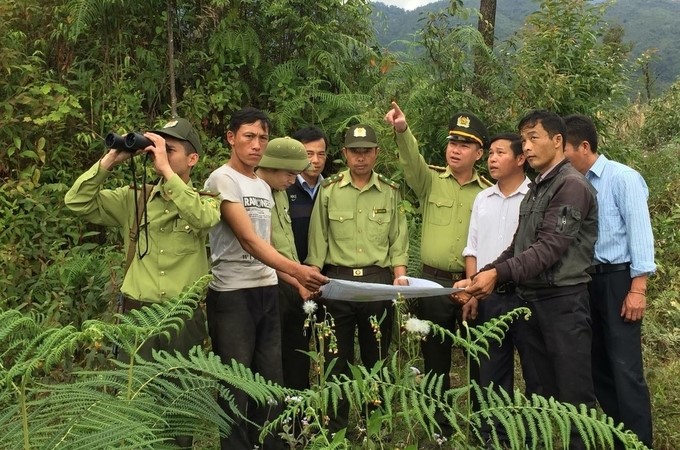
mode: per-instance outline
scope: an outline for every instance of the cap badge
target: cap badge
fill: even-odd
[[[367,132],[365,128],[362,127],[358,127],[354,129],[353,136],[356,137],[365,138],[367,134]]]
[[[456,126],[457,125],[458,127],[469,128],[470,126],[470,118],[466,116],[460,116],[457,120]]]
[[[178,121],[174,120],[165,124],[163,128],[169,128],[173,127],[177,125]]]

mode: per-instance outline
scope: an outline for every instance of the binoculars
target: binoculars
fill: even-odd
[[[153,142],[142,134],[138,132],[131,132],[124,136],[122,136],[114,132],[109,132],[105,138],[105,144],[108,148],[112,148],[120,151],[135,152],[138,150],[148,147],[149,145],[153,145]]]

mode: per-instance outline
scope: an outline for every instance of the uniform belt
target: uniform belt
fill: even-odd
[[[507,295],[515,293],[516,287],[515,283],[511,282],[507,282],[500,285],[496,287],[495,291],[498,295],[499,294]]]
[[[587,269],[586,268],[586,273],[591,274],[599,274],[616,272],[625,271],[629,270],[630,263],[621,263],[617,264],[598,264],[591,266]]]
[[[374,274],[380,273],[384,271],[389,271],[389,268],[386,268],[374,265],[365,267],[358,268],[339,266],[327,264],[324,271],[325,275],[330,276],[334,274],[339,275],[346,276],[361,277]]]
[[[144,306],[148,306],[149,305],[148,301],[147,303],[138,301],[124,296],[123,301],[123,313],[126,313],[132,310],[136,309],[140,309]]]
[[[451,272],[439,269],[423,264],[422,271],[427,274],[437,278],[444,278],[449,279],[453,281],[457,281],[461,280],[465,278],[465,272]]]

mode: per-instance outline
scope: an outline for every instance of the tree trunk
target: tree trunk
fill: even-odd
[[[478,23],[478,31],[482,36],[485,44],[490,52],[493,49],[497,0],[480,0],[480,17]],[[485,59],[485,49],[475,48],[475,80],[472,85],[472,91],[478,98],[488,98],[488,93],[483,81],[486,72]]]
[[[174,0],[168,0],[167,5],[167,26],[168,54],[168,70],[169,78],[170,98],[171,114],[172,118],[177,118],[177,98],[175,82],[174,55],[174,35],[173,31],[174,15]]]
[[[497,0],[480,0],[480,14],[481,16],[478,23],[478,30],[483,37],[486,44],[490,49],[493,48],[494,40],[495,20],[497,5]]]

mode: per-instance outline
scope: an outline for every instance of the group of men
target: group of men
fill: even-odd
[[[417,196],[423,216],[421,248],[422,276],[444,285],[465,288],[457,294],[418,300],[417,315],[453,331],[463,319],[484,321],[523,305],[532,310],[531,319],[514,323],[505,342],[490,349],[490,358],[481,362],[477,379],[483,387],[492,383],[510,392],[513,387],[513,351],[518,348],[527,392],[594,407],[597,400],[605,412],[634,432],[651,448],[651,416],[648,390],[643,377],[640,338],[647,276],[654,272],[652,233],[646,204],[647,187],[637,172],[597,154],[597,134],[591,120],[582,116],[561,117],[546,111],[534,111],[523,118],[516,133],[505,133],[489,138],[486,126],[476,115],[462,112],[451,117],[444,168],[428,166],[399,106],[395,102],[384,118],[393,128],[405,179]],[[144,230],[146,252],[135,254],[122,286],[124,311],[173,298],[209,269],[204,242],[209,235],[212,279],[206,301],[207,323],[213,351],[225,362],[238,361],[270,380],[301,390],[309,386],[308,336],[302,304],[331,278],[399,285],[406,284],[409,237],[398,184],[373,170],[380,150],[374,128],[360,124],[346,130],[342,152],[348,169],[325,178],[322,174],[327,157],[328,137],[317,127],[302,128],[290,137],[269,139],[271,124],[265,112],[245,107],[232,115],[225,138],[232,151],[228,162],[211,173],[202,190],[193,189],[189,175],[202,150],[197,133],[186,119],[174,119],[163,128],[145,134],[154,144],[136,153],[150,153],[159,179],[146,200],[147,218],[139,224],[140,193],[128,186],[111,190],[101,188],[113,168],[136,154],[112,149],[82,175],[66,195],[66,206],[95,223],[121,227],[127,247],[136,245],[129,232]],[[348,374],[358,334],[361,362],[369,368],[388,354],[394,315],[392,302],[349,302],[320,299],[319,304],[334,321],[338,349],[325,349],[334,374]],[[280,411],[280,406],[249,403],[246,393],[234,392],[233,398],[249,420],[235,422],[230,435],[221,437],[222,449],[282,448],[282,441],[272,433],[260,444],[258,427]],[[200,307],[184,328],[169,341],[160,337],[139,351],[147,359],[153,349],[185,351],[205,339],[205,318]],[[443,389],[450,388],[451,342],[428,339],[421,344],[426,372],[443,376]],[[342,401],[327,427],[335,432],[347,426],[348,404]],[[487,150],[492,186],[474,168]],[[533,183],[525,175],[527,164],[539,173]],[[437,414],[438,424],[445,436],[451,427]],[[573,435],[573,448],[583,444]]]

